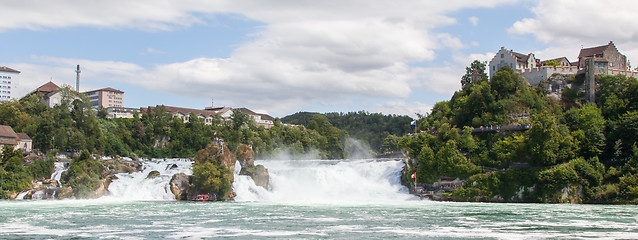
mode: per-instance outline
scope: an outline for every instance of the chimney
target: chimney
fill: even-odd
[[[77,65],[76,74],[76,91],[79,92],[80,76],[80,65]]]

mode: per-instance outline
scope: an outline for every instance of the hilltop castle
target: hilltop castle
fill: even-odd
[[[593,102],[595,98],[595,75],[608,74],[613,75],[620,74],[632,77],[638,77],[638,72],[632,71],[627,60],[627,57],[619,52],[614,43],[610,41],[609,44],[590,48],[585,48],[581,49],[576,62],[571,62],[565,57],[561,57],[542,61],[535,57],[534,53],[523,54],[508,50],[502,47],[492,59],[489,63],[489,79],[503,66],[508,66],[514,70],[519,72],[528,82],[531,86],[535,86],[547,80],[552,76],[556,74],[567,75],[579,75],[583,74],[585,80],[584,85],[586,100]],[[549,90],[553,93],[560,95],[561,89],[566,86],[565,82],[560,84],[547,84],[552,86]]]

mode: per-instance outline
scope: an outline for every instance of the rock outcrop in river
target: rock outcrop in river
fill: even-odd
[[[231,200],[235,197],[235,193],[233,192],[232,185],[234,178],[233,172],[236,161],[235,155],[231,152],[222,140],[217,140],[207,145],[206,148],[200,150],[194,159],[193,170],[193,183],[196,190],[197,194],[201,194],[214,195],[215,200]]]
[[[269,174],[267,169],[262,165],[254,166],[254,152],[250,146],[243,144],[237,148],[236,155],[240,163],[241,167],[240,175],[246,175],[251,177],[257,186],[260,186],[264,188],[268,188],[269,178]]]

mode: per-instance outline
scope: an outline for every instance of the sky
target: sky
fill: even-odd
[[[447,100],[460,88],[460,78],[473,60],[489,61],[502,46],[524,54],[533,53],[542,60],[564,56],[575,62],[580,49],[604,45],[612,41],[631,62],[638,63],[638,10],[638,2],[634,0],[601,1],[597,0],[471,0],[423,1],[341,0],[337,1],[277,0],[144,0],[76,1],[0,0],[3,10],[0,16],[0,65],[21,71],[15,94],[20,97],[51,80],[59,86],[68,85],[75,87],[75,66],[81,65],[80,92],[109,87],[124,91],[124,106],[135,108],[160,105],[200,109],[210,106],[246,107],[255,111],[281,117],[301,111],[318,112],[340,112],[363,111],[405,115],[427,114],[435,103]]]

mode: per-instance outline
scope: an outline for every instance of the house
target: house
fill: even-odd
[[[25,133],[17,133],[18,145],[17,147],[28,153],[32,151],[32,139]]]
[[[446,177],[440,177],[438,181],[433,184],[434,189],[441,189],[447,191],[452,190],[463,185],[466,182],[463,180],[458,179],[460,178]]]
[[[508,66],[512,69],[520,71],[526,69],[536,68],[539,62],[535,57],[533,53],[527,54],[517,53],[512,50],[508,50],[503,47],[501,48],[489,63],[489,80],[501,67]]]
[[[214,112],[218,115],[224,120],[231,120],[232,112],[233,114],[233,109],[229,107],[206,107],[205,110]]]
[[[106,108],[107,115],[105,116],[108,118],[132,118],[134,117],[136,113],[140,113],[141,110],[138,108],[115,107],[114,107],[108,107],[110,108]]]
[[[611,41],[606,45],[581,49],[578,58],[578,65],[581,70],[587,67],[588,59],[593,59],[594,65],[598,69],[597,74],[606,74],[608,69],[624,70],[628,70],[627,57],[620,53],[612,41]]]
[[[560,58],[551,59],[543,61],[540,61],[540,66],[549,66],[547,65],[549,62],[553,62],[558,63],[558,66],[562,66],[564,67],[568,66],[572,66],[572,63],[566,58],[568,57],[558,57]]]
[[[18,136],[10,126],[4,125],[0,125],[0,148],[6,146],[8,146],[16,148],[19,144],[18,140]]]
[[[263,126],[267,129],[271,128],[274,124],[274,118],[266,114],[260,114],[250,110],[246,108],[238,108],[240,109],[235,109],[242,113],[249,115],[255,122],[258,126]]]
[[[49,82],[37,88],[32,92],[29,94],[35,94],[43,98],[44,100],[46,105],[51,108],[61,103],[62,97],[59,86],[50,81]]]
[[[214,119],[218,114],[217,112],[210,110],[205,110],[193,109],[177,107],[158,105],[154,107],[142,108],[141,111],[146,112],[151,111],[153,108],[164,107],[167,113],[171,114],[173,116],[183,120],[185,122],[189,121],[190,114],[193,114],[199,118],[204,120],[205,125],[212,125]]]
[[[9,100],[15,96],[15,89],[18,82],[18,77],[21,72],[16,70],[5,66],[0,66],[0,101],[5,101]]]
[[[203,110],[168,106],[162,106],[166,109],[166,113],[167,112],[175,117],[182,119],[185,123],[189,121],[189,117],[191,113],[204,120],[205,125],[212,125],[214,117],[219,117],[221,120],[228,121],[232,120],[232,115],[235,110],[248,115],[258,126],[263,126],[267,129],[271,128],[274,124],[274,118],[266,114],[257,113],[249,109],[245,108],[239,108],[235,109],[228,107],[207,107]],[[161,107],[158,105],[154,107],[142,108],[141,111],[144,112],[148,112],[154,108]]]

